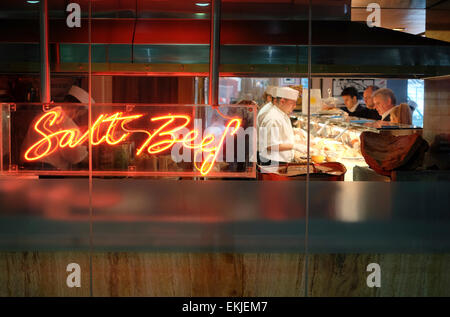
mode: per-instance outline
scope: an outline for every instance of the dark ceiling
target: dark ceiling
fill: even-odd
[[[208,3],[208,1],[178,0],[92,0],[92,17],[129,18],[164,18],[187,19],[208,19],[210,7],[195,5],[199,3]],[[308,19],[309,0],[235,0],[222,0],[222,18],[228,19]],[[351,0],[325,0],[319,1],[313,0],[312,13],[315,18],[349,20]],[[1,18],[12,18],[37,17],[39,4],[29,4],[24,0],[18,1],[3,1],[0,5]],[[49,0],[48,5],[51,17],[64,17],[66,7],[69,1],[61,0]],[[78,0],[84,15],[88,14],[88,0]]]
[[[185,72],[189,64],[201,64],[199,73],[207,70],[210,35],[209,7],[202,7],[195,5],[201,0],[92,0],[91,41],[96,45],[94,63],[104,66],[105,72],[130,70],[140,72],[156,68],[155,64],[178,64],[176,72]],[[365,22],[351,22],[351,5],[364,5],[368,1],[334,0],[314,0],[311,9],[312,16],[311,41],[314,67],[321,73],[361,73],[418,76],[447,74],[450,67],[450,43],[382,28],[369,28]],[[308,17],[309,13],[308,0],[222,0],[221,45],[221,60],[232,72],[255,73],[272,72],[272,65],[276,65],[275,72],[305,72],[309,29]],[[0,41],[4,47],[0,55],[4,56],[2,66],[5,70],[36,71],[28,68],[29,64],[12,64],[6,61],[35,60],[37,69],[39,41],[39,4],[31,5],[23,1],[1,1],[0,6],[0,28],[8,31],[2,33]],[[79,0],[84,16],[81,28],[68,28],[65,23],[65,7],[71,1],[49,0],[49,39],[54,51],[53,59],[63,72],[63,63],[86,63],[89,34],[87,14],[89,1]],[[381,4],[393,10],[395,2],[415,6],[417,10],[425,10],[428,4],[423,1],[381,0]],[[78,64],[67,68],[71,71],[85,70],[84,66]],[[267,65],[262,71],[253,64]],[[429,5],[438,8],[443,4],[436,2]],[[134,63],[147,63],[147,69]],[[164,71],[172,71],[173,67],[165,66]]]

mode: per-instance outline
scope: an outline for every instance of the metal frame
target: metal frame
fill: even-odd
[[[209,75],[209,79],[208,83],[209,87],[208,91],[209,95],[208,102],[211,105],[218,105],[219,85],[219,74],[220,52],[220,33],[221,5],[221,0],[211,0],[211,19],[210,30],[211,34],[210,41],[210,52]]]
[[[447,76],[450,71],[448,67],[414,66],[378,66],[364,67],[356,66],[312,65],[312,77],[361,77],[390,78],[416,78],[420,79]],[[147,68],[146,66],[137,64],[123,64],[119,65],[105,64],[93,64],[92,75],[134,76],[177,77],[209,77],[208,65],[196,64],[184,65],[178,64],[162,65],[153,65]],[[237,65],[221,64],[219,77],[307,77],[307,65]],[[0,63],[0,74],[21,74],[38,75],[40,67],[38,63],[30,64],[15,63],[4,64]],[[88,74],[88,67],[87,63],[64,63],[58,65],[54,64],[50,65],[52,73],[72,75],[81,74]]]
[[[40,65],[41,85],[41,103],[50,103],[51,99],[50,84],[50,77],[49,54],[49,46],[48,23],[48,5],[47,0],[41,0],[40,3],[40,55],[41,61]]]

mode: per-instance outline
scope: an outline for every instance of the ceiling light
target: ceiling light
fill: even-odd
[[[210,5],[210,3],[196,3],[197,6],[202,7],[206,7]]]
[[[39,0],[35,1],[29,0],[27,0],[27,3],[32,4],[36,4],[40,2]]]
[[[394,31],[404,31],[407,29],[403,27],[399,27],[397,28],[393,28]]]

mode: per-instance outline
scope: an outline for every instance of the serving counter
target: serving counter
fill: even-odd
[[[311,115],[309,120],[310,125],[308,130],[308,116],[299,112],[295,112],[290,116],[293,123],[296,141],[306,145],[308,131],[310,134],[310,146],[311,159],[313,163],[336,162],[343,164],[346,170],[345,177],[345,181],[354,181],[353,172],[355,166],[368,168],[368,165],[361,152],[361,133],[365,132],[369,132],[387,136],[402,136],[416,134],[422,135],[422,128],[413,125],[409,125],[352,117],[339,110],[333,110],[329,111],[323,111]]]

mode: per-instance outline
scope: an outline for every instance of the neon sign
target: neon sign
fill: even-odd
[[[241,118],[230,118],[220,138],[216,142],[216,136],[212,134],[205,135],[200,142],[194,143],[200,134],[198,130],[193,129],[180,138],[176,137],[182,130],[187,127],[191,121],[191,117],[183,114],[169,114],[150,118],[150,122],[160,125],[153,133],[147,130],[128,128],[128,124],[144,116],[144,114],[137,114],[127,115],[122,112],[116,112],[112,114],[101,114],[83,134],[78,128],[65,129],[60,127],[65,117],[62,109],[58,107],[44,113],[34,124],[34,130],[41,138],[25,151],[24,158],[28,161],[36,161],[48,156],[61,149],[68,148],[74,148],[88,142],[88,137],[93,147],[101,144],[116,145],[125,142],[133,133],[142,133],[148,136],[144,142],[137,148],[136,157],[145,152],[152,155],[166,151],[178,143],[186,148],[194,150],[194,166],[203,175],[207,175],[213,167],[217,157],[227,135],[234,135],[241,125]],[[200,167],[197,163],[202,161],[197,159],[206,155]]]

